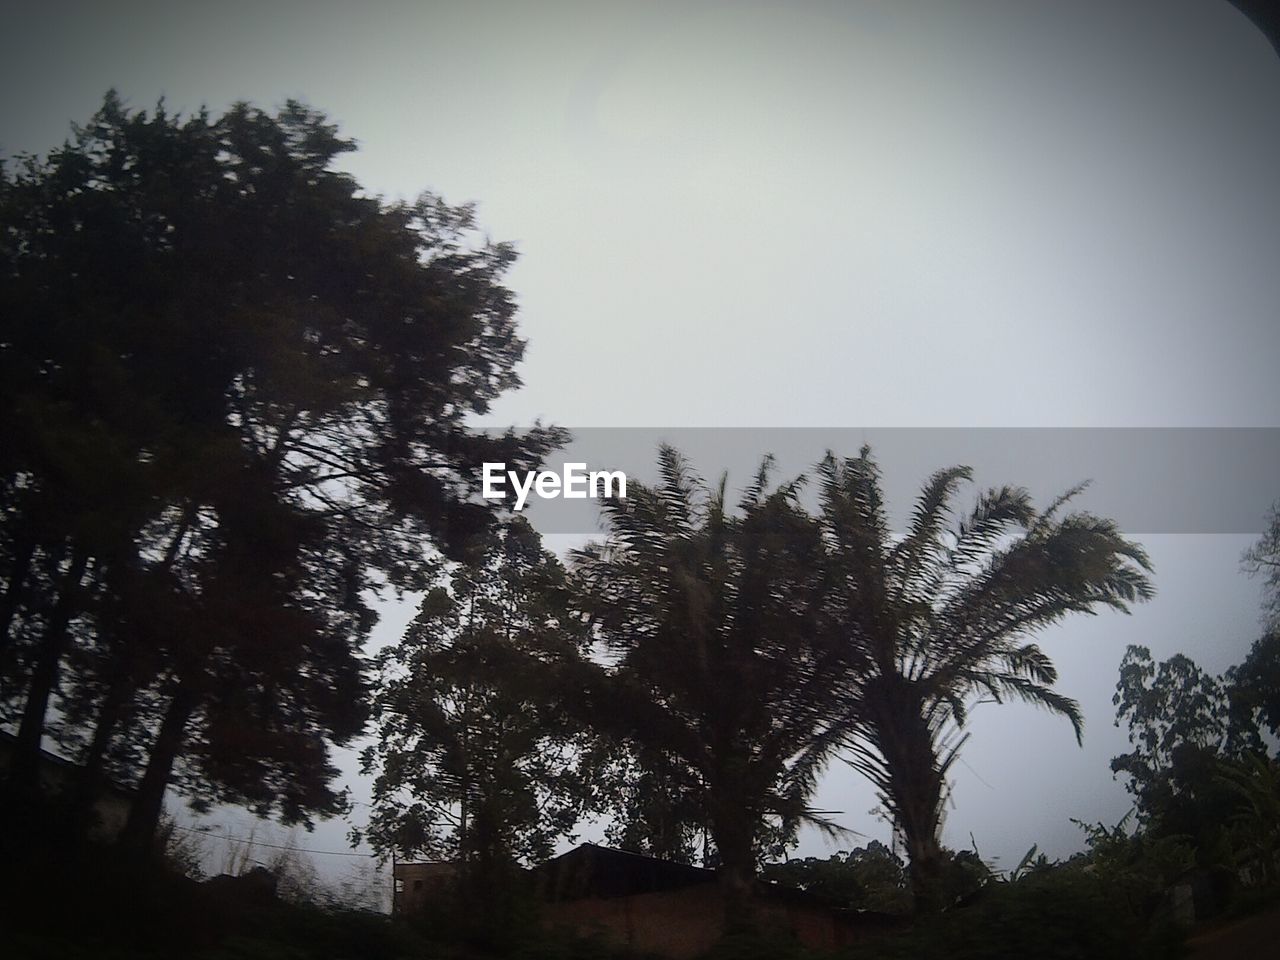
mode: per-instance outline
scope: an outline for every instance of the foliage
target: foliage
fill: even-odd
[[[203,836],[198,833],[181,828],[172,817],[164,815],[157,828],[156,845],[162,852],[162,857],[167,870],[177,875],[197,880],[204,879],[204,864],[206,856],[206,849]]]
[[[963,466],[938,471],[925,485],[904,537],[896,539],[890,533],[876,464],[865,447],[857,458],[840,460],[829,454],[819,467],[821,515],[830,581],[834,586],[833,629],[842,637],[844,670],[842,746],[849,763],[873,782],[904,839],[917,903],[923,910],[942,907],[940,829],[950,769],[966,739],[965,722],[975,703],[1022,700],[1068,717],[1080,737],[1083,723],[1077,703],[1054,690],[1057,673],[1048,655],[1028,639],[1067,616],[1106,607],[1122,611],[1151,595],[1147,558],[1139,547],[1123,538],[1112,522],[1079,512],[1061,515],[1077,488],[1037,513],[1026,491],[1008,487],[987,491],[969,513],[953,518],[952,503],[957,487],[971,475]]]
[[[642,743],[627,745],[604,742],[599,745],[592,763],[597,790],[611,817],[605,829],[605,840],[619,849],[677,863],[691,864],[700,858],[710,867],[717,854],[707,849],[702,802],[697,782],[674,755]]]
[[[1181,957],[1179,933],[1166,925],[1153,924],[1131,912],[1125,899],[1116,895],[1113,887],[1078,862],[1034,871],[1013,882],[989,884],[971,905],[920,918],[907,932],[873,938],[841,954],[848,960],[1017,960],[1032,957],[1048,960],[1124,960]]]
[[[20,727],[14,783],[34,790],[39,745],[55,709],[69,720],[56,732],[85,763],[80,792],[88,798],[107,774],[139,788],[126,836],[141,850],[149,845],[166,787],[173,783],[201,804],[232,800],[296,823],[344,809],[327,746],[347,742],[364,723],[365,679],[359,651],[375,620],[368,598],[376,588],[418,589],[434,575],[435,545],[455,556],[491,523],[492,510],[469,496],[481,462],[491,458],[529,469],[562,435],[555,430],[490,438],[467,429],[466,418],[518,383],[514,304],[501,279],[515,257],[511,247],[476,239],[472,210],[426,195],[412,203],[383,203],[331,165],[354,147],[319,113],[292,101],[274,115],[241,103],[219,118],[130,111],[111,93],[96,115],[48,158],[20,157],[0,173],[0,324],[0,710]]]
[[[568,834],[590,799],[589,785],[579,765],[581,732],[556,705],[547,683],[547,664],[576,649],[580,635],[568,613],[564,571],[526,522],[517,520],[504,527],[490,542],[474,565],[459,565],[445,582],[428,591],[414,620],[399,643],[381,650],[378,659],[383,678],[374,702],[376,741],[362,754],[365,772],[376,772],[373,812],[365,835],[377,852],[458,860],[465,867],[465,880],[479,885],[468,905],[492,907],[501,882],[510,882],[515,862],[536,863],[551,855],[556,840]]]
[[[705,825],[714,844],[731,911],[742,908],[759,858],[791,837],[800,821],[822,819],[806,803],[833,743],[827,735],[838,676],[836,657],[817,628],[822,590],[821,544],[817,527],[797,502],[798,482],[771,487],[767,459],[733,512],[726,501],[725,480],[709,490],[674,449],[662,447],[659,458],[661,481],[655,488],[630,483],[628,498],[605,504],[610,539],[577,552],[573,564],[602,658],[578,660],[563,676],[569,700],[595,728],[626,748],[651,783],[659,783],[661,825],[653,820],[650,808],[623,811],[655,847],[687,844],[692,830]],[[672,811],[685,824],[671,823]]]
[[[1238,864],[1253,874],[1255,882],[1272,887],[1280,876],[1280,762],[1255,753],[1219,765],[1219,780],[1239,801],[1230,819],[1230,833]]]
[[[1280,502],[1273,505],[1267,519],[1266,530],[1257,542],[1243,554],[1242,563],[1246,571],[1252,575],[1262,577],[1266,599],[1266,609],[1272,631],[1280,629]]]
[[[1117,724],[1126,720],[1134,750],[1111,760],[1112,771],[1127,777],[1126,786],[1134,797],[1139,816],[1148,827],[1163,835],[1191,835],[1207,845],[1224,824],[1223,812],[1231,800],[1216,776],[1218,756],[1238,755],[1244,743],[1257,739],[1231,723],[1232,716],[1229,686],[1224,680],[1207,674],[1187,657],[1179,654],[1157,665],[1145,647],[1129,646],[1121,662],[1120,677],[1113,701],[1117,706]]]
[[[1238,730],[1247,731],[1246,736],[1254,736],[1265,730],[1274,738],[1280,735],[1280,629],[1273,628],[1254,642],[1244,660],[1227,671],[1225,678],[1230,690],[1231,721]]]
[[[880,841],[873,840],[865,846],[849,851],[836,853],[825,859],[810,857],[765,865],[761,874],[763,879],[801,890],[831,906],[898,914],[911,912],[911,900],[906,865],[900,857]]]
[[[1269,700],[1277,674],[1279,646],[1271,633],[1254,644],[1243,663],[1214,678],[1182,654],[1157,664],[1145,647],[1129,646],[1122,661],[1116,695],[1117,723],[1127,721],[1132,751],[1112,759],[1112,771],[1125,775],[1141,821],[1154,837],[1188,837],[1194,842],[1202,866],[1225,869],[1245,855],[1256,859],[1265,831],[1246,842],[1240,818],[1249,818],[1250,805],[1266,794],[1250,794],[1251,787],[1265,782],[1269,768],[1260,724],[1270,723]]]
[[[1172,883],[1188,871],[1195,864],[1195,850],[1189,838],[1175,835],[1157,836],[1142,830],[1130,831],[1128,814],[1119,822],[1110,828],[1103,823],[1091,824],[1075,821],[1085,833],[1089,854],[1088,861],[1096,874],[1110,889],[1123,898],[1132,913],[1139,917],[1150,917]]]

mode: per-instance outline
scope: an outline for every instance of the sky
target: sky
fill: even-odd
[[[45,151],[91,114],[110,86],[135,107],[217,111],[242,98],[270,108],[293,96],[325,111],[361,148],[342,162],[368,190],[393,200],[431,190],[451,202],[476,201],[478,224],[521,252],[508,281],[520,304],[524,388],[499,399],[484,422],[501,425],[549,421],[573,427],[1279,427],[1280,275],[1280,61],[1261,34],[1224,0],[850,2],[796,3],[48,3],[9,10],[0,39],[0,152]],[[1158,657],[1185,651],[1216,672],[1241,659],[1258,630],[1259,587],[1238,571],[1251,535],[1142,533],[1156,566],[1157,599],[1133,613],[1074,620],[1043,638],[1061,668],[1060,689],[1083,702],[1088,729],[1079,749],[1066,722],[1019,707],[978,710],[956,782],[945,840],[1012,866],[1033,841],[1057,857],[1080,847],[1071,818],[1117,821],[1128,805],[1106,762],[1125,747],[1109,701],[1125,644],[1146,643]],[[816,798],[854,830],[881,837],[870,791],[836,768]],[[413,610],[388,603],[378,640],[393,640]],[[314,849],[343,850],[340,823],[299,841]],[[807,836],[800,853],[824,854],[821,840]],[[352,775],[353,796],[366,800],[368,784]]]

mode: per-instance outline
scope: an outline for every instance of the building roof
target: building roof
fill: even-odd
[[[680,889],[700,884],[716,882],[716,874],[713,870],[661,860],[626,851],[586,843],[546,862],[536,869],[539,886],[549,900],[571,900],[592,897],[606,898]]]

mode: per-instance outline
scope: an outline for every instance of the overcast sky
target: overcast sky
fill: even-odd
[[[1280,61],[1262,36],[1224,0],[853,3],[44,4],[8,14],[0,40],[0,150],[48,149],[114,85],[133,106],[220,110],[238,98],[273,107],[294,96],[326,111],[362,148],[343,162],[372,193],[409,198],[428,187],[453,202],[476,200],[479,222],[495,239],[516,241],[522,257],[510,277],[529,344],[522,389],[497,403],[490,422],[609,426],[1280,426],[1280,269]],[[1033,841],[1061,856],[1080,846],[1068,817],[1117,820],[1128,806],[1106,763],[1124,744],[1109,700],[1125,643],[1147,643],[1159,657],[1185,650],[1215,672],[1240,659],[1257,632],[1258,588],[1237,571],[1248,536],[1150,536],[1160,598],[1128,617],[1106,615],[1068,624],[1044,639],[1062,669],[1061,687],[1086,707],[1086,744],[1077,749],[1067,722],[1017,707],[977,711],[945,837],[1011,866]],[[848,827],[883,836],[865,813],[875,800],[847,774],[827,781],[817,803],[845,811]],[[339,850],[341,828],[327,827],[303,844]],[[393,637],[410,612],[389,607],[381,636]]]

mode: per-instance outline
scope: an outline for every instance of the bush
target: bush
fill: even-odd
[[[1115,885],[1081,862],[1031,872],[1014,882],[988,884],[972,905],[918,921],[907,933],[861,944],[845,953],[848,960],[944,960],[1021,960],[1032,957],[1047,960],[1128,960],[1177,956],[1181,937],[1174,928],[1162,925],[1151,926],[1146,918],[1134,912]]]

